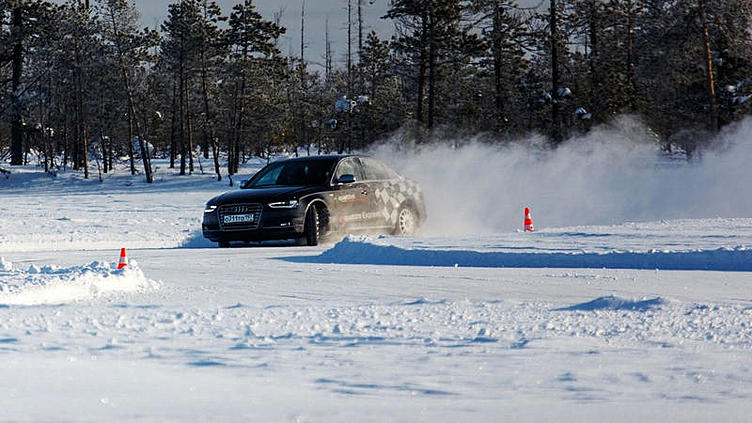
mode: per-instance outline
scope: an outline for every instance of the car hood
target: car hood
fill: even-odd
[[[217,205],[233,204],[243,202],[257,202],[264,203],[278,201],[284,201],[290,199],[298,199],[302,196],[310,193],[323,190],[323,187],[299,186],[270,186],[262,188],[242,189],[234,191],[229,191],[218,196],[209,201],[210,205]]]

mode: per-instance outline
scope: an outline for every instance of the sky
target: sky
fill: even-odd
[[[325,51],[325,31],[327,17],[329,20],[330,37],[336,66],[345,62],[347,47],[347,0],[306,0],[306,59],[314,64],[323,64]],[[266,19],[272,20],[276,12],[283,11],[281,23],[288,31],[281,40],[279,47],[284,54],[300,55],[300,17],[302,0],[255,0],[256,8]],[[382,38],[390,38],[393,31],[391,21],[380,19],[387,12],[389,0],[365,0],[364,5],[364,35],[372,29],[377,31]],[[167,6],[176,0],[136,0],[136,4],[142,14],[142,25],[157,28],[167,15]],[[237,0],[217,0],[227,16],[234,5],[241,2]],[[357,32],[353,30],[353,48],[357,48]],[[354,7],[352,19],[358,18]],[[353,0],[353,4],[357,6],[357,0]]]

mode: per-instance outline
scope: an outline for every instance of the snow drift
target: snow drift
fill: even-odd
[[[591,268],[738,271],[752,271],[752,218],[686,219],[602,226],[586,226],[555,228],[545,228],[534,233],[510,232],[497,234],[423,238],[350,236],[316,257],[297,257],[292,260],[329,263],[387,265],[532,268]]]
[[[58,304],[91,299],[117,292],[138,292],[158,288],[158,283],[148,280],[134,261],[126,268],[119,270],[114,269],[112,265],[93,261],[90,265],[62,268],[51,266],[38,267],[33,264],[27,267],[20,267],[0,257],[0,305],[27,305]]]
[[[401,248],[393,245],[379,245],[368,240],[348,237],[317,257],[293,258],[288,260],[295,261],[325,263],[387,265],[510,268],[555,268],[636,269],[738,271],[752,271],[752,250],[744,247],[693,251],[656,251],[634,252],[613,251],[605,253],[535,252],[507,252],[491,251],[426,249],[422,248],[410,249]]]
[[[752,159],[752,118],[734,125],[718,135],[712,144],[716,149],[689,163],[682,159],[672,159],[661,153],[654,135],[634,118],[622,117],[609,126],[600,127],[581,137],[572,139],[556,150],[543,149],[544,139],[533,137],[503,146],[489,145],[473,140],[443,142],[415,147],[397,147],[393,139],[371,152],[423,186],[429,215],[425,230],[427,235],[449,235],[504,232],[521,227],[523,208],[530,205],[536,228],[579,225],[610,224],[628,221],[653,221],[663,219],[752,216],[752,193],[749,189],[752,177],[749,165]]]
[[[594,300],[571,306],[555,309],[557,311],[597,311],[601,310],[610,311],[635,311],[642,312],[654,309],[667,302],[661,298],[655,298],[635,300],[624,299],[611,295],[594,299]]]

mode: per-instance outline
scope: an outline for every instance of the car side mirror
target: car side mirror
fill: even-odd
[[[350,174],[346,174],[341,176],[340,176],[337,181],[338,184],[350,184],[356,182],[356,178],[354,175]]]
[[[249,181],[250,180],[241,180],[239,184],[239,189],[245,189],[246,186]]]

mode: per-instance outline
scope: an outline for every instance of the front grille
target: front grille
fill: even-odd
[[[260,223],[263,206],[260,204],[233,204],[218,207],[218,217],[220,228],[225,231],[258,229]],[[252,222],[225,223],[225,217],[230,215],[253,215],[254,218]]]

